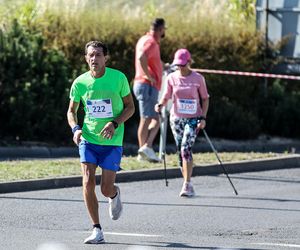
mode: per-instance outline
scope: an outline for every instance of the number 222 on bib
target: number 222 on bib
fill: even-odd
[[[94,118],[109,118],[113,117],[112,107],[112,103],[111,99],[100,99],[96,100],[87,100],[87,109],[90,116]]]

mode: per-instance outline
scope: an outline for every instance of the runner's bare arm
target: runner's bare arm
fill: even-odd
[[[77,111],[79,107],[79,102],[75,102],[71,100],[69,104],[69,107],[67,113],[67,117],[69,125],[72,129],[74,127],[78,124]]]
[[[115,121],[119,124],[124,123],[126,121],[134,114],[135,110],[133,99],[131,94],[128,95],[122,98],[124,106],[123,112],[121,113],[119,117],[115,118]]]
[[[169,99],[161,99],[155,106],[154,108],[156,112],[160,113],[162,109],[163,106],[165,106],[168,100]]]
[[[149,81],[152,83],[150,84],[154,84],[155,83],[155,79],[150,75],[148,68],[148,61],[147,56],[143,53],[142,52],[139,56],[139,60],[142,68]]]
[[[73,128],[77,126],[78,124],[77,111],[79,107],[80,102],[75,102],[71,100],[69,104],[68,113],[67,111],[67,116],[68,122],[71,128],[72,128],[72,132],[74,133],[73,138],[74,143],[77,145],[80,143],[82,131],[80,127],[77,127],[77,130],[73,131]]]
[[[208,110],[209,104],[209,98],[205,98],[207,99],[202,99],[202,116],[204,116],[206,118]]]
[[[122,98],[124,106],[124,108],[122,112],[119,116],[114,119],[114,123],[115,122],[119,125],[129,119],[133,114],[135,110],[133,99],[131,94],[128,95]],[[100,135],[107,139],[112,139],[113,135],[114,135],[115,129],[113,122],[108,122],[103,128],[100,132]]]
[[[209,98],[205,98],[207,99],[202,99],[202,105],[201,103],[202,109],[202,115],[205,119],[202,119],[198,125],[197,126],[197,133],[201,130],[199,129],[204,129],[206,125],[206,119],[207,114],[209,105]]]

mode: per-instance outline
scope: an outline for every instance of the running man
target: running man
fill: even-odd
[[[83,180],[82,178],[83,194],[85,203],[91,220],[93,224],[93,231],[91,235],[83,241],[87,244],[98,244],[104,242],[103,230],[100,224],[98,208],[98,201],[95,190],[96,184],[96,169],[98,166],[102,168],[101,183],[101,191],[104,196],[108,197],[109,205],[109,212],[111,219],[116,220],[120,217],[122,210],[121,196],[119,187],[115,185],[116,173],[120,168],[124,130],[124,122],[130,118],[134,112],[134,105],[128,82],[126,77],[121,71],[106,67],[106,63],[108,58],[108,50],[106,45],[99,41],[89,41],[85,47],[85,58],[90,70],[76,78],[72,85],[70,92],[70,101],[67,114],[68,122],[72,130],[74,143],[79,146],[79,151]],[[81,101],[84,107],[85,115],[82,128],[78,125],[77,112],[80,102]]]
[[[159,162],[160,160],[155,153],[152,146],[159,129],[159,115],[155,112],[154,107],[158,100],[158,94],[161,88],[162,80],[163,66],[160,55],[160,42],[163,37],[165,37],[165,22],[163,18],[156,18],[152,23],[149,32],[141,37],[136,44],[135,59],[135,69],[136,71],[134,81],[134,94],[139,103],[140,120],[137,134],[138,136],[139,147],[138,154],[138,160],[147,160],[153,162]]]
[[[175,141],[179,152],[179,164],[181,168],[184,181],[181,191],[179,195],[184,196],[191,197],[195,195],[194,189],[191,182],[193,167],[192,148],[198,133],[200,129],[204,129],[206,124],[206,120],[209,104],[209,98],[204,77],[196,72],[190,69],[190,65],[192,61],[190,53],[187,49],[178,49],[175,54],[174,59],[172,64],[177,66],[178,70],[168,75],[167,80],[167,88],[160,101],[155,106],[156,112],[161,112],[162,107],[167,104],[167,101],[172,98],[172,106],[170,112],[170,124]]]

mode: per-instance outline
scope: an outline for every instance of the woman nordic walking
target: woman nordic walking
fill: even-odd
[[[191,61],[192,61],[190,53],[187,49],[178,49],[175,54],[174,59],[172,64],[177,66],[178,69],[174,72],[168,75],[167,80],[167,87],[160,101],[155,106],[156,112],[161,112],[162,107],[167,104],[168,99],[172,99],[172,107],[170,111],[170,124],[179,154],[179,164],[181,168],[184,181],[179,196],[184,196],[191,197],[195,195],[194,189],[191,182],[193,167],[192,149],[199,130],[205,128],[206,122],[206,118],[209,105],[209,94],[208,94],[204,77],[190,68]]]

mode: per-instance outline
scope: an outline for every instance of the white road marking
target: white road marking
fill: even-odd
[[[146,234],[130,233],[122,233],[112,232],[108,232],[104,231],[104,234],[117,235],[127,236],[140,237],[164,237],[161,235],[156,235]]]
[[[300,248],[300,245],[296,244],[289,244],[273,243],[253,243],[251,244],[259,245],[274,246],[290,247],[296,248]]]

